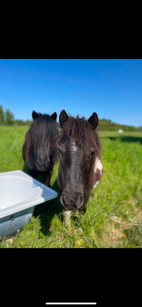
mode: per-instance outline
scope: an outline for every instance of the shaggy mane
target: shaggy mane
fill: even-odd
[[[33,141],[33,143],[38,139],[40,139],[42,134],[41,131],[41,130],[44,131],[44,135],[45,135],[47,140],[50,139],[57,134],[57,125],[56,123],[49,115],[45,114],[39,114],[38,118],[32,122],[31,126],[28,132],[29,136],[31,136]]]

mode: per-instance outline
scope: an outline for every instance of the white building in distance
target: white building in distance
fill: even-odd
[[[118,133],[123,133],[123,131],[124,130],[120,129],[119,128]]]

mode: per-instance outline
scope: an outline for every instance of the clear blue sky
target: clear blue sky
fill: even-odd
[[[13,112],[15,119],[31,119],[32,110],[43,113],[51,114],[56,111],[58,115],[63,108],[70,114],[74,116],[79,115],[88,118],[95,112],[98,114],[99,118],[103,118],[110,119],[117,123],[138,126],[142,125],[142,59],[0,59],[0,102],[5,112],[7,108]]]

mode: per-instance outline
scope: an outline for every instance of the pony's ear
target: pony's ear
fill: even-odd
[[[93,130],[95,130],[96,129],[98,125],[98,120],[99,122],[98,117],[98,115],[94,112],[90,118],[88,120],[91,125]]]
[[[55,111],[51,116],[52,119],[56,121],[57,117],[57,113]]]
[[[59,121],[61,128],[63,127],[65,122],[68,120],[68,116],[66,112],[64,111],[66,110],[62,110],[59,116]]]
[[[37,119],[39,114],[34,111],[33,110],[32,115],[33,120]]]

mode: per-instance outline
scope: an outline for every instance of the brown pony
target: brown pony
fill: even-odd
[[[86,204],[90,196],[91,190],[94,187],[99,183],[102,177],[103,169],[100,155],[101,149],[100,139],[95,130],[98,124],[98,117],[96,113],[93,113],[91,117],[87,120],[78,117],[74,118],[68,116],[64,109],[60,114],[59,119],[60,125],[62,129],[62,132],[57,145],[57,152],[59,153],[60,161],[58,177],[57,181],[59,186],[61,195],[60,197],[60,201],[65,211],[76,210],[86,212]]]
[[[45,184],[50,187],[50,181],[53,170],[53,167],[57,157],[56,151],[56,145],[58,137],[58,130],[56,120],[57,116],[56,112],[50,116],[46,114],[37,113],[33,110],[32,115],[33,121],[30,128],[26,134],[24,144],[22,150],[23,157],[27,165],[29,170],[29,174],[35,178],[37,178],[39,173],[42,173],[45,177]]]

